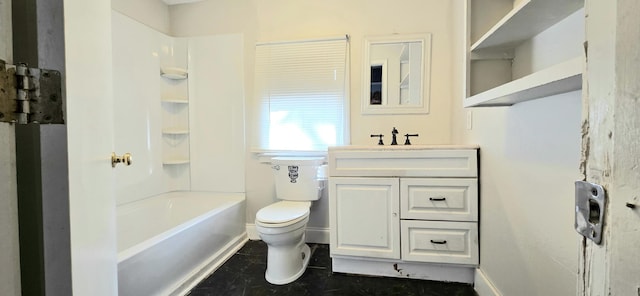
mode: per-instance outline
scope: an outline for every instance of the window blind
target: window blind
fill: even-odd
[[[348,46],[347,37],[336,40],[318,40],[264,44],[258,44],[256,48],[255,71],[255,93],[261,102],[260,135],[260,148],[271,150],[294,150],[309,151],[326,150],[327,146],[340,145],[345,143],[346,113],[346,61]]]

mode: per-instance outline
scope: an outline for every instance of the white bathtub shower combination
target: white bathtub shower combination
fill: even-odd
[[[118,288],[120,296],[132,295],[180,295],[184,293],[214,270],[246,242],[244,199],[244,194],[200,192],[171,192],[123,205],[117,208],[118,267]]]
[[[114,168],[117,210],[118,282],[119,295],[182,295],[230,256],[247,241],[244,193],[220,193],[225,192],[244,192],[244,115],[242,34],[178,38],[162,34],[114,10],[112,14],[113,71],[114,104],[118,107],[117,118],[114,122],[114,150],[132,153],[134,160],[131,166]],[[161,75],[162,69],[179,68],[189,73],[177,79]]]

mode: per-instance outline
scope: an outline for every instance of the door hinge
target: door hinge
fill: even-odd
[[[13,65],[7,65],[5,61],[0,60],[0,122],[8,122],[21,124],[32,123],[55,123],[60,124],[64,123],[62,108],[61,79],[61,75],[59,71],[34,68],[29,68],[25,64]]]

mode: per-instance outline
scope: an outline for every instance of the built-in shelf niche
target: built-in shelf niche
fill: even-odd
[[[463,107],[505,106],[557,94],[582,89],[582,58],[578,56],[559,62],[516,79],[512,79],[512,62],[519,46],[542,32],[559,23],[578,11],[584,6],[584,0],[559,1],[555,0],[524,0],[516,3],[510,11],[500,19],[494,22],[496,24],[475,40],[469,40],[467,56],[467,76],[466,91],[467,95],[463,103]],[[486,11],[477,13],[472,9],[471,2],[467,2],[467,31],[470,24],[482,22],[474,19],[488,17]],[[469,39],[475,38],[467,32]],[[478,1],[473,5],[483,5]]]
[[[171,171],[173,175],[178,175],[189,172],[187,170],[171,168],[177,165],[188,165],[190,161],[189,153],[190,149],[189,144],[189,122],[188,73],[186,68],[172,67],[161,67],[160,70],[162,94],[160,100],[163,112],[162,120],[163,150],[163,166]]]

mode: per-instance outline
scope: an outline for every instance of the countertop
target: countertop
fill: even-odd
[[[329,147],[327,151],[386,151],[415,150],[452,150],[475,149],[480,149],[479,145],[471,144],[439,144],[435,145],[355,145],[337,146]]]

